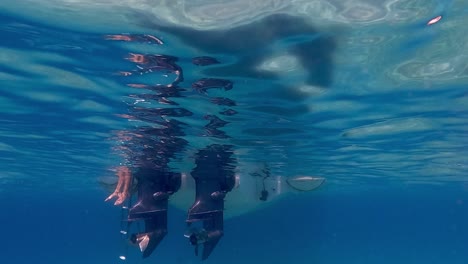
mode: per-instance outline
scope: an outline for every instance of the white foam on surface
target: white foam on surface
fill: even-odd
[[[298,70],[299,64],[298,60],[295,56],[284,54],[286,55],[281,55],[273,57],[268,59],[262,63],[260,63],[259,69],[262,70],[274,72],[281,74],[288,74],[288,72],[300,70],[299,68]]]
[[[81,100],[83,101],[77,100],[72,101],[73,106],[71,108],[78,111],[82,111],[101,112],[111,112],[112,108],[104,104],[97,102],[93,100]]]
[[[81,118],[77,120],[79,121],[87,123],[95,124],[99,125],[103,125],[109,128],[117,128],[121,127],[121,123],[116,121],[115,119],[112,119],[101,116],[88,116],[90,117]]]
[[[312,0],[265,0],[261,1],[239,0],[227,1],[195,0],[170,0],[154,1],[146,0],[142,1],[134,0],[119,1],[99,0],[44,0],[39,2],[32,0],[24,0],[20,2],[11,0],[3,0],[0,5],[2,9],[61,27],[98,31],[106,29],[111,30],[119,29],[124,30],[136,29],[139,25],[134,19],[136,13],[142,13],[149,17],[154,17],[156,21],[193,27],[199,29],[225,28],[247,23],[266,15],[279,12],[305,16],[315,23],[320,25],[334,23],[354,24],[398,23],[415,21],[426,18],[436,10],[443,11],[437,1],[413,1],[414,8],[405,4],[404,0],[378,0],[374,1],[354,0]],[[463,4],[460,0],[454,2],[454,6]]]
[[[354,128],[349,129],[345,131],[343,135],[346,137],[357,138],[361,137],[363,138],[373,136],[382,136],[396,134],[400,134],[410,132],[414,132],[423,131],[435,128],[431,120],[423,118],[397,118],[399,119],[394,119]]]

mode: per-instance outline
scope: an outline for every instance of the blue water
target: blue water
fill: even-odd
[[[51,1],[33,7],[25,0],[0,10],[0,196],[4,210],[0,216],[4,240],[0,244],[0,263],[200,263],[185,237],[186,208],[170,207],[168,234],[149,259],[142,260],[138,248],[128,244],[120,235],[122,208],[103,202],[112,190],[103,186],[99,179],[113,177],[115,167],[124,161],[116,146],[116,135],[149,124],[121,116],[135,114],[135,107],[168,108],[173,106],[135,98],[153,93],[149,90],[132,88],[129,84],[149,84],[166,82],[175,76],[156,72],[123,76],[118,72],[139,70],[129,59],[130,54],[164,54],[178,57],[178,63],[184,71],[181,96],[170,98],[193,115],[168,119],[184,121],[183,135],[173,135],[187,140],[186,148],[172,158],[170,165],[173,170],[187,172],[193,167],[193,153],[210,144],[228,144],[234,147],[240,168],[269,164],[272,174],[284,177],[307,175],[326,178],[325,184],[316,191],[298,195],[286,195],[271,204],[225,221],[225,234],[206,263],[466,263],[468,238],[467,148],[468,114],[467,36],[463,33],[468,5],[462,1],[443,1],[415,2],[415,6],[375,4],[376,10],[361,8],[363,12],[329,1],[337,7],[335,17],[313,10],[326,7],[308,5],[295,9],[285,4],[272,5],[261,15],[239,13],[238,17],[212,22],[209,11],[186,5],[184,18],[176,5],[180,26],[164,22],[164,12],[155,14],[131,4],[124,10],[109,5],[107,9],[84,2],[85,7],[71,1],[62,7]],[[191,82],[211,77],[233,80],[233,90],[210,89],[205,93],[192,89]],[[164,44],[112,41],[104,36],[124,33],[153,35],[162,39]],[[212,97],[226,97],[236,102],[234,115],[219,114],[229,108],[210,103]],[[191,59],[197,56],[213,56],[223,64],[204,67],[193,65]],[[216,127],[207,127],[207,115],[214,115],[229,123]],[[444,15],[440,22],[427,27],[426,22],[438,15]],[[269,22],[267,12],[284,14]],[[194,20],[194,14],[208,17],[204,20]]]

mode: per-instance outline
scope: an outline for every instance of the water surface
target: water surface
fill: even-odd
[[[158,72],[124,76],[122,72],[139,71],[137,63],[131,61],[132,54],[163,54],[177,57],[184,74],[180,94],[167,98],[192,114],[184,116],[169,115],[165,120],[176,120],[186,124],[177,136],[188,143],[172,158],[171,165],[175,170],[188,171],[193,167],[193,153],[210,144],[233,145],[241,168],[251,168],[267,164],[275,175],[286,177],[305,175],[325,177],[326,183],[321,190],[302,196],[288,197],[267,208],[226,221],[225,236],[208,263],[230,262],[355,263],[462,263],[467,257],[461,247],[466,244],[466,223],[467,121],[467,36],[463,34],[468,5],[462,1],[305,1],[264,1],[254,4],[244,1],[233,1],[219,5],[209,1],[164,1],[157,5],[148,1],[113,4],[102,1],[45,1],[38,4],[23,0],[1,2],[0,47],[1,159],[0,190],[6,209],[3,215],[6,237],[0,251],[6,264],[42,261],[49,263],[115,263],[126,248],[119,236],[120,210],[102,202],[109,192],[98,183],[98,177],[113,176],[113,169],[123,161],[115,147],[117,135],[147,126],[148,122],[129,118],[139,107],[168,109],[175,106],[146,97],[154,92],[134,86],[170,82],[175,76]],[[170,233],[148,262],[188,263],[197,262],[183,236],[185,213],[174,208],[170,216]],[[234,82],[232,89],[195,90],[191,85],[202,78],[219,78]],[[106,35],[127,34],[151,34],[165,43],[112,41]],[[193,65],[192,57],[211,55],[222,63],[208,66]],[[137,248],[128,248],[129,262],[140,263]],[[212,102],[214,98],[227,98],[236,103],[230,106]],[[440,14],[443,19],[429,27],[427,22]]]

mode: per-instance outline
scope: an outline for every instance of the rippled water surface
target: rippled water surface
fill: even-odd
[[[326,178],[326,183],[316,193],[290,197],[273,206],[227,221],[222,242],[208,263],[249,263],[266,261],[270,263],[396,263],[464,263],[468,256],[461,250],[467,242],[466,175],[468,171],[468,37],[466,31],[468,4],[464,0],[396,1],[304,1],[160,1],[61,1],[3,0],[0,4],[0,165],[0,196],[4,202],[12,198],[5,212],[9,226],[29,226],[28,218],[38,226],[17,236],[11,230],[15,246],[5,241],[7,263],[30,263],[34,258],[20,255],[25,250],[52,263],[116,263],[122,250],[139,251],[135,248],[122,249],[118,235],[120,210],[102,202],[110,190],[103,188],[102,181],[113,176],[116,167],[129,162],[136,167],[149,160],[132,156],[158,140],[162,151],[149,162],[169,161],[169,168],[179,172],[191,171],[197,151],[213,144],[229,145],[237,161],[237,172],[250,171],[266,166],[273,175],[287,178],[302,175]],[[170,237],[157,249],[160,258],[169,263],[197,263],[185,241],[174,237],[183,231],[184,212],[175,211],[171,217],[181,219],[180,224],[170,222]],[[101,250],[97,253],[87,240],[97,232]],[[58,247],[60,253],[46,252],[64,240],[69,241]],[[188,252],[175,257],[171,254],[174,250]],[[62,222],[56,227],[46,220]],[[142,262],[136,255],[128,261]],[[159,261],[157,255],[146,262]],[[438,23],[428,23],[439,16]]]

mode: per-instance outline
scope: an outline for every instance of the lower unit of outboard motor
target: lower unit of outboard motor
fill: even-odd
[[[181,182],[181,178],[180,174],[169,172],[164,170],[150,169],[141,169],[136,173],[138,198],[136,204],[130,208],[128,216],[128,221],[137,221],[142,220],[145,224],[145,228],[144,232],[131,235],[130,239],[133,243],[138,245],[143,254],[143,258],[149,257],[167,233],[167,220],[168,200],[169,196],[176,192],[180,188]]]
[[[187,222],[189,226],[196,222],[203,221],[202,228],[192,230],[186,236],[195,248],[195,253],[198,257],[198,250],[200,245],[203,245],[202,260],[207,259],[223,235],[223,221],[224,199],[227,193],[234,187],[235,183],[234,167],[231,146],[221,145],[212,145],[199,151],[196,156],[196,165],[191,174],[195,181],[196,187],[196,197],[194,203],[188,212]]]

